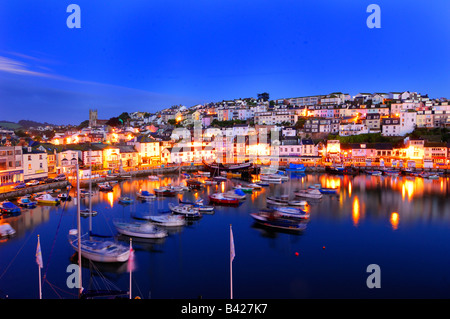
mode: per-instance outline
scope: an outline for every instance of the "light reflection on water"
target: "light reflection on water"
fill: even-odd
[[[138,268],[134,275],[135,285],[143,298],[195,298],[201,295],[205,298],[228,298],[229,224],[233,225],[236,255],[233,263],[235,298],[310,298],[421,297],[449,297],[450,280],[446,279],[450,256],[449,248],[434,242],[449,242],[450,210],[447,198],[449,177],[432,180],[402,176],[396,177],[374,176],[331,176],[323,174],[293,176],[289,182],[270,185],[254,192],[238,207],[217,207],[214,215],[206,215],[182,228],[172,230],[167,238],[160,240],[133,240]],[[76,207],[73,200],[58,207],[42,206],[29,210],[24,210],[20,216],[0,219],[0,223],[9,223],[17,232],[14,237],[0,241],[0,288],[11,298],[37,298],[37,284],[35,256],[36,236],[40,235],[44,261],[48,282],[62,289],[58,295],[48,285],[44,285],[44,298],[73,298],[72,292],[64,285],[67,278],[66,268],[74,253],[67,241],[68,230],[76,227]],[[191,200],[202,198],[208,204],[208,194],[230,190],[235,183],[231,181],[217,185],[207,186],[204,190],[187,192],[172,198],[159,198],[150,202],[135,201],[128,205],[119,204],[118,199],[122,196],[134,197],[141,189],[150,191],[161,186],[184,184],[184,180],[175,175],[154,182],[146,178],[124,180],[115,186],[112,192],[95,192],[92,198],[92,208],[100,213],[92,219],[94,233],[107,235],[116,234],[111,221],[118,216],[124,219],[168,211],[168,202],[177,203],[178,199]],[[254,224],[248,214],[266,206],[266,196],[290,194],[314,184],[338,189],[337,195],[325,195],[321,201],[310,201],[305,210],[311,214],[306,230],[299,234],[286,233],[269,230]],[[82,274],[86,280],[83,285],[88,285],[92,276],[92,268],[96,268],[122,290],[128,287],[126,266],[97,264],[92,267],[87,262]],[[383,274],[383,289],[374,293],[365,286],[365,267],[371,263],[380,264]],[[417,288],[409,279],[420,271],[422,277],[417,278]],[[88,197],[81,200],[82,209],[89,206]],[[88,218],[82,218],[82,228],[87,230]],[[126,243],[128,238],[118,237]]]

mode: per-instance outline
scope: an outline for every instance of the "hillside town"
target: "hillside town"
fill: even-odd
[[[258,94],[258,98],[243,98],[192,106],[173,106],[155,113],[143,112],[124,113],[117,118],[99,119],[100,113],[96,110],[89,110],[89,119],[77,126],[47,126],[29,127],[26,132],[4,128],[0,129],[0,186],[12,187],[20,183],[43,180],[72,172],[76,164],[82,166],[91,166],[93,170],[107,173],[174,165],[192,165],[215,162],[226,164],[249,162],[259,165],[275,164],[282,167],[292,163],[301,163],[312,166],[344,165],[349,166],[373,166],[447,169],[450,158],[450,143],[439,134],[413,134],[419,130],[423,132],[447,131],[450,126],[450,104],[446,98],[431,98],[413,91],[382,93],[360,93],[354,96],[346,93],[336,92],[325,95],[309,96],[269,100],[269,93]]]

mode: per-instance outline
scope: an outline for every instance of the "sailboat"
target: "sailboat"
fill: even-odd
[[[128,247],[109,239],[106,240],[97,238],[91,238],[90,233],[88,233],[81,235],[80,209],[79,176],[78,163],[76,167],[77,177],[77,229],[73,229],[69,230],[69,242],[73,249],[78,252],[79,260],[81,264],[81,256],[92,261],[103,262],[124,262],[129,259],[130,251]]]

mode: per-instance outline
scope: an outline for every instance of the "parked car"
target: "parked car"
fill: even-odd
[[[66,180],[66,178],[65,174],[60,174],[56,176],[55,180],[58,181],[62,181]]]
[[[46,183],[52,183],[56,181],[55,179],[51,178],[47,178],[43,181]]]
[[[19,184],[14,186],[13,189],[21,189],[26,187],[27,185],[24,183],[19,183]]]
[[[37,180],[32,180],[26,183],[27,186],[32,186],[39,185],[39,181]]]

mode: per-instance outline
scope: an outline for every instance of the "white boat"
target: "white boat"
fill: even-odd
[[[198,174],[204,176],[210,176],[210,172],[208,171],[198,171]]]
[[[300,190],[296,192],[294,192],[295,195],[299,197],[303,197],[315,199],[321,199],[323,196],[321,192],[317,189],[308,189],[304,190]]]
[[[52,197],[50,194],[43,194],[35,198],[38,204],[56,205],[60,203],[60,200],[57,198]]]
[[[97,211],[93,211],[92,209],[92,212],[89,208],[85,208],[87,209],[80,210],[80,215],[83,217],[96,216],[98,214]]]
[[[234,190],[228,191],[223,193],[223,196],[227,198],[238,199],[238,200],[242,200],[246,199],[246,195],[242,190],[236,189]]]
[[[274,174],[270,174],[266,175],[267,174],[261,174],[260,176],[260,180],[263,181],[265,181],[271,183],[281,183],[282,181],[282,180],[281,176],[274,176]]]
[[[165,230],[160,229],[152,223],[148,222],[129,222],[114,220],[113,222],[118,232],[124,235],[135,237],[146,238],[163,238],[169,235]]]
[[[87,233],[83,235],[82,234],[80,244],[82,258],[83,257],[93,261],[102,262],[124,262],[128,260],[130,251],[128,247],[111,240],[95,239],[89,238],[89,234]],[[78,249],[78,232],[75,228],[69,231],[69,242],[75,251],[79,250]]]
[[[202,216],[198,209],[190,205],[174,205],[173,203],[169,203],[168,205],[170,210],[174,213],[177,214],[181,215],[188,219],[197,219],[202,217]]]
[[[255,189],[261,189],[262,187],[262,186],[255,183],[250,183],[252,184],[247,184],[246,187],[247,187]]]
[[[184,226],[186,222],[184,216],[179,215],[167,214],[163,214],[165,215],[152,216],[148,216],[147,218],[158,225],[166,227],[175,227]]]
[[[310,214],[300,209],[291,207],[275,207],[274,210],[279,213],[281,217],[285,218],[302,219],[308,219],[310,215]]]
[[[289,200],[288,202],[288,206],[305,206],[307,205],[307,201],[303,200]]]
[[[71,200],[71,196],[67,193],[61,193],[57,195],[57,199],[58,197],[59,199],[64,201],[67,200]]]
[[[216,181],[211,179],[207,179],[203,182],[205,186],[206,185],[216,185],[219,183]]]
[[[160,180],[158,176],[153,175],[149,175],[148,178],[149,180],[154,181],[159,181]]]
[[[11,225],[7,223],[2,223],[4,224],[0,224],[0,237],[5,237],[12,236],[16,233],[15,229],[11,227]]]

